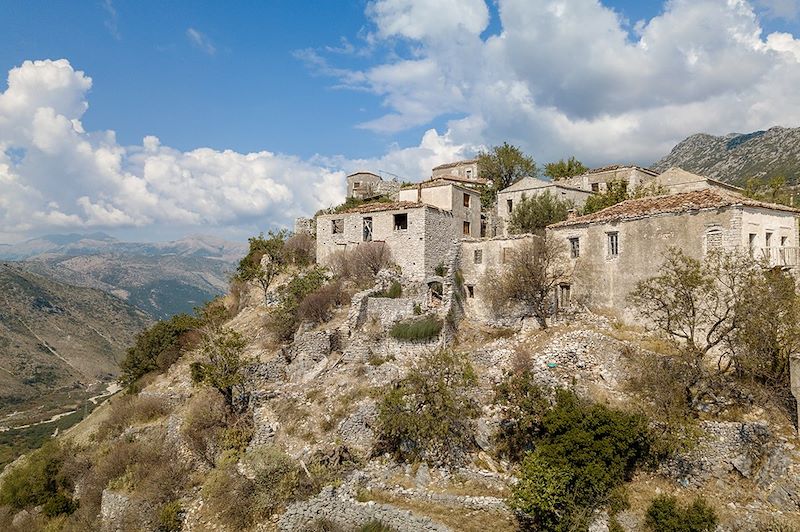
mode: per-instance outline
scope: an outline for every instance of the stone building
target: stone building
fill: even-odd
[[[358,171],[347,176],[347,197],[365,200],[385,196],[395,199],[400,187],[396,179],[385,180],[379,175],[375,173],[366,171]]]
[[[451,211],[418,202],[370,203],[341,213],[317,216],[316,250],[318,263],[329,264],[332,256],[337,252],[350,250],[366,242],[383,242],[389,247],[394,262],[401,267],[403,276],[410,281],[423,282],[426,278],[434,275],[436,269],[445,259],[454,239],[462,236],[463,230]]]
[[[498,192],[497,197],[497,213],[498,223],[497,231],[500,236],[508,234],[508,226],[514,207],[525,197],[530,197],[548,192],[558,199],[572,201],[577,209],[582,208],[588,197],[592,195],[592,192],[564,184],[560,181],[546,181],[531,177],[525,177],[508,187]]]
[[[647,185],[659,174],[649,169],[632,165],[609,165],[604,167],[593,169],[583,174],[576,176],[559,180],[558,183],[567,186],[597,193],[606,192],[608,183],[622,180],[627,182],[630,190],[640,185]]]
[[[437,207],[441,209],[450,211],[454,217],[456,225],[461,227],[461,235],[468,237],[481,237],[481,209],[480,194],[474,190],[457,184],[442,180],[421,182],[415,185],[402,188],[399,193],[399,201],[418,202]]]
[[[574,268],[569,290],[572,299],[591,307],[623,310],[628,306],[627,298],[638,282],[657,274],[664,251],[671,247],[678,247],[690,256],[700,259],[712,248],[749,250],[757,258],[765,258],[772,264],[796,269],[798,265],[798,210],[785,206],[760,202],[717,188],[706,188],[682,193],[628,200],[598,212],[557,223],[547,227],[548,238],[563,239],[568,245],[570,260]]]
[[[456,182],[466,183],[485,184],[486,180],[481,178],[479,175],[477,159],[466,160],[443,164],[435,167],[432,170],[431,180],[444,178]]]
[[[669,193],[677,193],[686,192],[711,188],[732,192],[740,193],[744,191],[736,186],[689,172],[677,167],[672,167],[654,178],[653,182],[661,186]]]

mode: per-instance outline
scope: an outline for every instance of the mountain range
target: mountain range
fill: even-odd
[[[47,235],[12,245],[0,245],[0,260],[14,260],[20,268],[66,284],[100,289],[122,299],[157,319],[162,319],[181,312],[191,312],[193,308],[225,292],[230,274],[247,250],[247,244],[231,242],[209,236],[192,236],[171,242],[151,243],[123,242],[103,233],[86,234]]]
[[[784,177],[789,185],[797,185],[800,177],[800,128],[773,127],[769,129],[747,133],[732,133],[721,136],[717,136],[701,133],[691,135],[679,143],[664,157],[651,166],[654,170],[663,171],[673,166],[681,167],[685,170],[740,186],[745,186],[750,178],[755,178],[763,182],[774,177]]]

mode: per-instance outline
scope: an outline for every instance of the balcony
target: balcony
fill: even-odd
[[[759,248],[758,252],[755,256],[756,259],[764,260],[770,267],[779,266],[793,268],[800,266],[800,247],[770,247],[768,248]]]

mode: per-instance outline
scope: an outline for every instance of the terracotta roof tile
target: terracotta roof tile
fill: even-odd
[[[449,182],[452,180],[446,179],[435,178],[437,179],[420,182],[409,185],[403,186],[400,190],[411,190],[416,189],[421,186],[423,188],[432,188],[442,186],[453,186],[466,191],[475,192],[475,191],[464,186],[454,182]]]
[[[434,208],[432,206],[422,203],[407,201],[398,201],[396,202],[377,202],[366,204],[343,211],[341,214],[362,213],[379,212],[384,211],[399,210],[413,208],[429,207]]]
[[[748,206],[796,213],[800,213],[800,210],[783,205],[760,202],[732,192],[723,191],[716,189],[704,189],[697,191],[627,200],[597,212],[557,223],[548,226],[554,228],[583,224],[611,222],[637,219],[658,214],[687,212],[697,210],[719,208],[730,206]]]

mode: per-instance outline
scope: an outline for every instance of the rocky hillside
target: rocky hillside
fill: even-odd
[[[701,133],[690,136],[676,145],[668,155],[652,165],[653,170],[661,171],[676,166],[695,173],[741,186],[745,185],[748,179],[752,177],[766,179],[778,176],[785,177],[790,184],[797,184],[800,177],[800,128],[773,127],[765,131],[757,131],[745,134],[733,133],[722,136],[717,136]]]
[[[593,462],[596,453],[581,454],[574,450],[604,442],[595,451],[609,461],[634,447],[609,452],[605,442],[627,437],[649,455],[599,507],[580,517],[587,530],[645,531],[645,513],[659,495],[674,495],[681,508],[702,496],[718,521],[717,532],[795,530],[800,518],[800,443],[788,414],[768,399],[731,381],[717,383],[697,395],[703,399],[690,405],[674,380],[682,378],[670,344],[639,329],[583,311],[563,316],[544,331],[529,320],[488,324],[462,319],[455,330],[449,325],[426,329],[410,326],[457,314],[458,302],[452,276],[446,277],[442,304],[429,306],[427,291],[408,286],[387,297],[397,278],[382,271],[374,288],[324,299],[337,284],[316,288],[311,317],[283,342],[275,336],[277,320],[285,320],[313,279],[314,271],[299,271],[278,278],[266,305],[258,287],[228,298],[226,322],[206,322],[202,345],[192,344],[169,369],[140,383],[138,394],[118,396],[59,438],[60,446],[19,461],[2,474],[0,494],[9,494],[8,484],[20,487],[0,511],[0,524],[17,531],[57,523],[71,530],[446,531],[518,530],[512,500],[530,484],[533,500],[560,504],[572,495],[554,490],[542,499],[537,482],[554,483],[566,479],[520,462],[519,455],[532,441],[541,452],[573,445],[573,455],[553,454],[563,469],[588,461],[601,483],[614,472]],[[30,502],[28,478],[44,464],[54,464],[65,487],[40,493],[45,510]],[[525,412],[549,412],[515,451],[522,418],[509,412],[514,404]],[[555,403],[535,390],[562,390]],[[322,301],[338,301],[329,313],[315,313],[331,304]],[[425,408],[409,407],[407,401],[421,401]],[[555,505],[553,516],[568,510]],[[540,530],[564,530],[552,524]]]
[[[80,396],[95,393],[115,378],[119,371],[119,363],[137,333],[150,323],[148,316],[121,300],[99,290],[70,286],[29,272],[13,264],[0,264],[0,416],[0,427],[7,428],[45,419],[64,410],[64,403],[74,404]]]
[[[19,261],[22,268],[68,284],[96,288],[115,295],[160,320],[181,312],[190,313],[192,309],[225,292],[230,274],[247,249],[246,244],[234,243],[211,237],[194,236],[171,242],[155,243],[140,243],[122,242],[102,233],[85,235],[50,235],[9,246],[0,247],[0,259]]]

